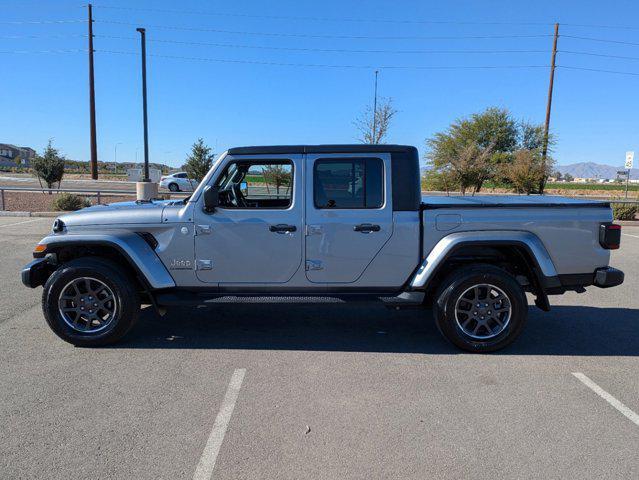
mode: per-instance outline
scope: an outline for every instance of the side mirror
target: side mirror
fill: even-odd
[[[210,185],[205,187],[203,191],[204,211],[208,213],[212,213],[219,204],[219,187]]]

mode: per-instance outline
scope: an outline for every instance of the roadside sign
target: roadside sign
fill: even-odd
[[[621,171],[617,171],[617,175],[620,176],[626,176],[628,172],[627,170],[619,170]]]
[[[634,152],[635,151],[628,151],[630,152],[626,152],[626,156],[625,167],[627,169],[631,169],[633,168]]]

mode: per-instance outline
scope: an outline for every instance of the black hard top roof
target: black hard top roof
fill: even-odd
[[[228,154],[244,154],[248,155],[269,154],[293,154],[316,153],[383,153],[404,152],[417,153],[417,149],[412,146],[388,144],[328,144],[324,145],[287,145],[234,147],[228,150]]]

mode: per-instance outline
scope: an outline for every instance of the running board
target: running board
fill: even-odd
[[[289,294],[277,295],[267,295],[247,294],[237,295],[201,293],[188,291],[179,291],[156,294],[155,299],[157,304],[164,307],[173,306],[191,306],[225,304],[338,304],[361,303],[381,303],[387,307],[396,308],[421,305],[424,299],[424,292],[404,292],[396,296],[383,296],[367,294],[305,295],[293,295]]]

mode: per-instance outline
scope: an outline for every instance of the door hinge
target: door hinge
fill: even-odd
[[[196,230],[196,235],[207,235],[212,233],[212,229],[210,225],[209,225],[203,224],[205,225],[196,225],[195,232]]]
[[[305,235],[308,236],[317,234],[321,234],[323,233],[323,229],[321,225],[306,225],[305,230]]]
[[[209,259],[197,259],[196,262],[196,270],[212,270],[213,268],[213,261]]]
[[[313,270],[323,270],[323,266],[321,261],[317,260],[307,260],[305,264],[305,269],[306,271]]]

